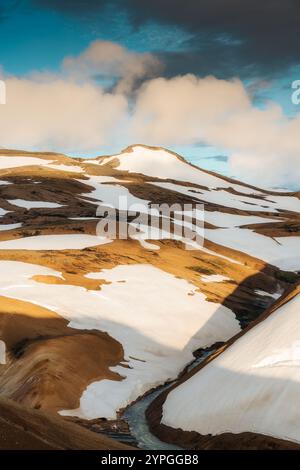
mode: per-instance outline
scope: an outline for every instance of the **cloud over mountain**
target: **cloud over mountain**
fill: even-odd
[[[105,79],[113,79],[116,83],[116,91],[125,93],[131,91],[134,86],[141,80],[157,74],[162,69],[162,65],[158,59],[152,54],[148,53],[135,53],[116,43],[109,41],[102,41],[98,40],[91,43],[89,47],[76,57],[66,57],[63,63],[63,69],[73,77],[84,78],[98,77]]]
[[[136,142],[166,146],[197,144],[201,142],[221,148],[228,153],[232,173],[258,183],[260,177],[267,184],[289,184],[297,187],[300,175],[298,161],[300,150],[299,134],[300,130],[300,117],[288,118],[276,103],[267,103],[264,108],[256,108],[245,86],[239,79],[223,80],[211,76],[199,78],[192,74],[167,79],[162,77],[151,78],[153,73],[159,73],[160,62],[152,54],[137,54],[116,44],[109,42],[96,41],[76,57],[67,57],[63,62],[60,72],[56,74],[38,73],[25,78],[6,76],[7,104],[0,107],[0,146],[10,148],[25,147],[81,153],[100,152],[102,146],[117,142],[120,147]],[[100,71],[104,77],[114,75],[116,86],[107,88],[98,81]]]
[[[69,152],[88,152],[96,149],[108,142],[112,134],[116,134],[122,118],[126,113],[127,107],[127,101],[124,96],[117,94],[105,93],[101,88],[90,83],[79,84],[73,81],[56,77],[50,77],[46,80],[35,78],[27,78],[7,77],[6,81],[7,89],[7,104],[0,107],[0,146],[8,148],[36,148],[45,149],[54,148]]]

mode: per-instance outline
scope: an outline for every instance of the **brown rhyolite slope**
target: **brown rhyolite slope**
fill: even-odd
[[[0,450],[107,450],[134,450],[133,447],[122,444],[103,435],[92,432],[76,424],[64,420],[57,415],[29,409],[3,397],[0,397]]]
[[[117,365],[123,358],[123,350],[121,345],[105,333],[99,331],[81,330],[70,328],[66,320],[49,310],[30,303],[4,297],[0,297],[0,327],[1,337],[7,347],[6,364],[1,366],[0,385],[0,396],[6,396],[31,407],[56,411],[64,409],[79,407],[79,399],[87,384],[94,380],[108,379],[115,380],[120,380],[120,376],[110,371],[109,367]]]

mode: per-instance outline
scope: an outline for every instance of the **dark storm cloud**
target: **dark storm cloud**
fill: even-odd
[[[260,73],[267,75],[272,75],[289,66],[300,62],[299,32],[300,28],[300,0],[294,0],[186,0],[153,0],[145,3],[138,0],[127,0],[133,20],[136,24],[140,24],[149,19],[169,24],[176,24],[193,33],[193,37],[190,42],[191,56],[191,63],[198,56],[194,69],[198,66],[198,70],[206,73],[209,69],[213,72],[228,75],[238,72],[247,75],[253,75]],[[181,64],[185,69],[184,62],[190,61],[183,53],[183,58],[177,57],[177,67]],[[171,66],[174,58],[170,57]]]
[[[67,14],[78,15],[85,14],[88,12],[93,12],[103,9],[101,8],[110,2],[107,0],[34,0],[31,2],[35,5],[67,13]]]
[[[184,73],[188,71],[202,74],[211,73],[218,75],[254,75],[258,74],[272,75],[300,62],[299,30],[300,26],[300,0],[155,0],[98,0],[33,0],[39,5],[57,9],[73,15],[81,13],[94,12],[101,9],[104,5],[114,3],[120,8],[126,9],[133,24],[138,27],[149,21],[153,21],[167,25],[176,25],[190,32],[193,36],[185,45],[188,53],[164,54],[167,65],[167,72],[170,76],[175,73]]]

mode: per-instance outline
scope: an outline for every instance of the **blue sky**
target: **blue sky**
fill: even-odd
[[[150,2],[130,0],[95,1],[69,0],[0,0],[0,65],[5,76],[30,77],[37,72],[60,73],[62,61],[69,56],[79,56],[94,40],[111,41],[133,52],[154,54],[164,65],[161,76],[168,79],[190,73],[200,78],[210,75],[226,80],[236,77],[242,81],[251,96],[254,106],[264,109],[269,101],[279,104],[287,118],[294,118],[300,110],[291,103],[291,83],[300,77],[300,66],[294,39],[297,35],[297,20],[300,16],[298,5],[292,0],[286,1],[296,10],[292,13],[290,8],[272,8],[276,0],[267,0],[262,7],[259,2],[229,0],[227,10],[218,0],[185,2],[177,0],[154,1]],[[204,145],[201,141],[168,146],[192,161],[212,170],[230,174],[226,161],[228,151],[221,146],[212,144]],[[101,145],[98,151],[87,151],[88,155],[119,151],[123,144],[116,137],[113,142]],[[231,19],[233,12],[240,20],[240,25]],[[213,6],[214,2],[218,5],[220,12]],[[59,150],[56,145],[49,150]],[[262,10],[257,14],[257,8]]]
[[[152,51],[177,51],[184,50],[184,42],[190,37],[189,33],[176,26],[164,26],[151,22],[141,28],[137,28],[130,24],[127,12],[109,5],[96,16],[81,17],[69,15],[55,10],[40,8],[33,6],[30,0],[24,0],[12,1],[0,0],[0,5],[6,5],[5,19],[1,22],[0,37],[0,51],[1,63],[7,72],[14,74],[24,74],[29,73],[33,70],[57,70],[65,56],[78,54],[88,46],[92,40],[100,39],[118,42],[131,49],[139,52]]]

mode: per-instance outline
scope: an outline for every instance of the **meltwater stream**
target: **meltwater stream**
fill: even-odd
[[[181,447],[164,442],[158,438],[150,431],[145,414],[146,410],[152,401],[165,390],[176,382],[176,380],[168,384],[158,387],[155,390],[139,400],[135,403],[127,408],[122,417],[128,424],[132,435],[138,443],[139,448],[147,450],[180,450]],[[187,367],[187,371],[191,370],[202,362],[217,349],[214,349],[206,350]]]

